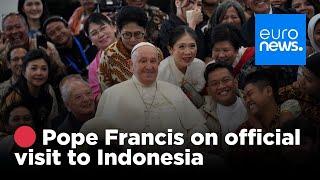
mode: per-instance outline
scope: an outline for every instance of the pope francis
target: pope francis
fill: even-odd
[[[138,43],[132,50],[130,62],[133,74],[131,79],[116,85],[104,91],[99,102],[96,114],[94,119],[101,121],[107,126],[108,124],[113,128],[117,128],[126,132],[167,132],[168,129],[173,129],[174,132],[180,132],[186,135],[190,135],[195,132],[199,132],[203,133],[207,132],[204,119],[200,113],[189,100],[179,87],[162,81],[157,81],[158,68],[159,62],[158,55],[158,51],[156,47],[150,43],[146,42]]]

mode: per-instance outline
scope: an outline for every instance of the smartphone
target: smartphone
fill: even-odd
[[[46,49],[47,49],[47,40],[45,36],[43,35],[38,35],[36,39],[37,41],[37,48],[42,47]]]

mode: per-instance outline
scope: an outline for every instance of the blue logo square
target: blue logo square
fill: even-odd
[[[255,14],[256,21],[255,32],[255,61],[256,65],[305,65],[306,61],[306,14]]]

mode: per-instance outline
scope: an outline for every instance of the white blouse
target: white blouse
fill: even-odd
[[[206,65],[205,64],[202,60],[195,58],[192,62],[187,68],[186,73],[184,74],[178,69],[174,61],[174,60],[173,56],[169,56],[160,63],[158,73],[158,80],[165,81],[175,85],[181,87],[183,81],[187,81],[188,82],[199,92],[204,88],[205,84],[204,73]]]

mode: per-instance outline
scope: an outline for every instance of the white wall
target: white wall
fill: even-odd
[[[0,25],[0,29],[2,29],[2,18],[7,14],[11,12],[17,12],[18,0],[0,0],[0,23],[1,21]]]

